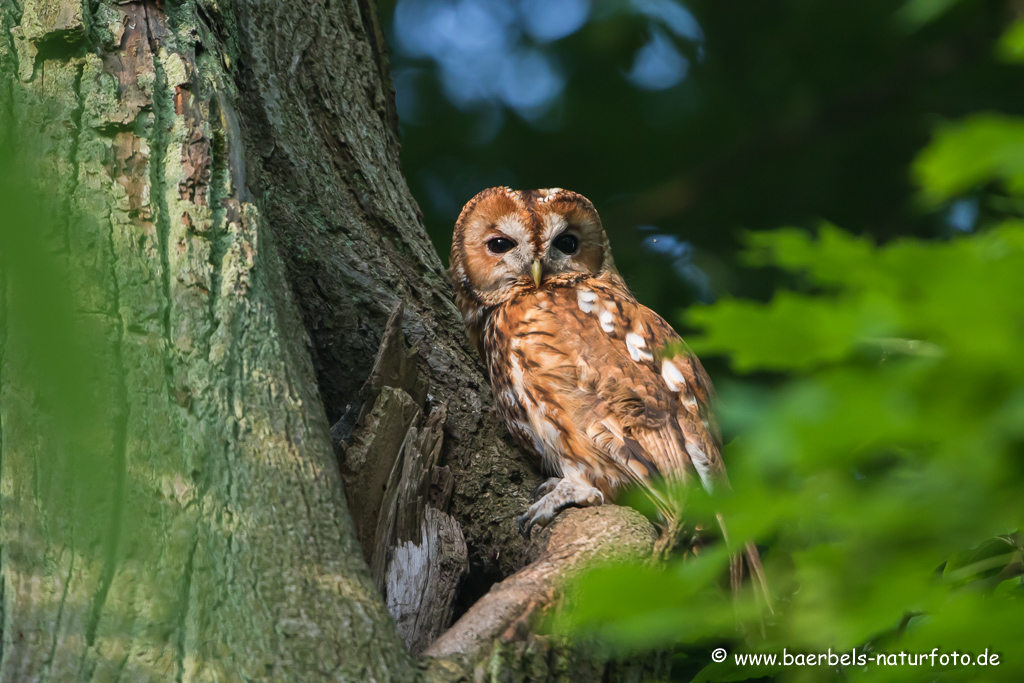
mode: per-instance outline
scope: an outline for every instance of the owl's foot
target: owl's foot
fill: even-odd
[[[551,477],[541,484],[537,488],[532,495],[531,499],[531,503],[535,503],[554,489],[563,479],[559,477]]]
[[[553,478],[541,485],[536,492],[543,496],[530,506],[526,513],[516,519],[519,530],[524,537],[529,538],[533,526],[543,527],[550,523],[559,512],[570,507],[585,507],[604,504],[604,494],[587,482],[574,478],[566,477],[561,479]]]

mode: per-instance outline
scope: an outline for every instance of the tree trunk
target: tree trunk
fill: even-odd
[[[6,261],[0,348],[0,578],[2,582],[1,680],[411,680],[419,669],[405,644],[420,650],[497,582],[524,566],[531,552],[512,524],[541,478],[510,444],[490,405],[486,384],[470,351],[441,266],[401,174],[391,78],[373,1],[292,3],[279,0],[0,0],[0,131],[29,130],[37,137],[7,140],[26,159],[40,159],[52,202],[40,208],[57,228],[45,238],[72,287],[74,313],[62,359],[79,352],[65,373],[83,377],[83,392],[51,388],[29,361],[38,350],[32,320],[31,292],[40,278]],[[503,637],[444,650],[427,675],[449,681],[487,664],[488,675],[531,669],[539,680],[578,670],[604,671],[604,661],[547,653],[548,668],[515,629],[541,601],[506,611],[488,627]],[[408,580],[394,561],[422,564],[427,537],[447,563],[439,580],[414,579],[439,598],[433,618],[396,628],[379,587]],[[624,548],[624,557],[648,553],[650,527],[626,510],[574,512],[573,534]],[[544,534],[532,553],[570,568],[606,552],[593,542],[573,544],[553,561]],[[534,570],[543,595],[567,572]],[[68,396],[80,398],[70,413],[59,412]],[[615,665],[625,678],[645,669]]]

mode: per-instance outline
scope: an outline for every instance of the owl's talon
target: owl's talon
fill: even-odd
[[[533,522],[526,513],[517,517],[516,520],[517,526],[520,533],[525,539],[529,540]]]
[[[537,487],[533,493],[531,499],[531,504],[536,502],[549,493],[557,486],[562,479],[559,477],[551,477]]]
[[[544,483],[537,491],[547,488],[547,492],[538,500],[532,504],[525,513],[516,519],[520,533],[528,539],[533,526],[546,527],[558,513],[569,507],[585,507],[604,504],[604,494],[586,482],[567,477],[561,479],[553,478]]]

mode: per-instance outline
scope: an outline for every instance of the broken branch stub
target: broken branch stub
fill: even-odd
[[[362,549],[372,574],[405,643],[414,653],[423,650],[451,622],[456,591],[468,569],[468,551],[459,522],[446,513],[454,487],[450,468],[439,466],[447,405],[435,406],[424,420],[422,408],[427,388],[418,373],[416,352],[408,348],[402,329],[402,309],[400,304],[394,308],[388,320],[372,370],[360,393],[364,400],[351,434],[352,443],[339,457],[351,514],[355,521]],[[337,439],[346,428],[343,418],[334,429]]]

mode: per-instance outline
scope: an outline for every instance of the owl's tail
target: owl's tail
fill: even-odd
[[[745,574],[749,573],[752,585],[762,617],[762,631],[764,614],[774,614],[773,602],[757,546],[752,542],[747,542],[742,549],[731,556],[729,562],[729,572],[730,586],[735,597],[740,593]],[[681,512],[656,492],[652,492],[652,498],[657,497],[656,504],[662,516],[662,532],[655,546],[654,557],[656,561],[666,561],[680,544],[685,543],[688,531],[692,532],[684,522]],[[724,518],[720,514],[716,516],[724,541],[728,544],[729,540]]]
[[[739,594],[744,576],[744,564],[750,575],[754,591],[763,610],[767,610],[768,614],[774,614],[772,601],[760,556],[756,546],[752,541],[748,541],[744,546],[743,550],[734,554],[730,558],[730,583],[734,596]],[[728,543],[728,536],[724,520],[719,513],[716,517],[723,535],[723,539]]]
[[[685,539],[687,531],[681,504],[653,482],[665,480],[637,443],[631,439],[624,439],[630,454],[626,466],[620,469],[627,480],[641,487],[656,508],[662,521],[662,532],[655,545],[653,557],[656,561],[667,561],[672,553]],[[742,550],[731,556],[729,565],[730,583],[734,596],[738,596],[742,585],[745,566],[751,577],[752,585],[763,614],[766,609],[768,614],[775,614],[766,577],[757,547],[753,542],[747,542]],[[716,517],[724,540],[728,545],[729,539],[724,519],[720,513]],[[629,466],[635,460],[644,467],[640,472]]]

